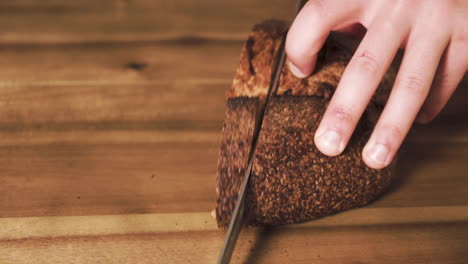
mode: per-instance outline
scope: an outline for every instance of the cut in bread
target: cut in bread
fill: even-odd
[[[394,71],[390,69],[371,100],[344,152],[337,157],[329,157],[321,154],[314,144],[314,133],[335,90],[342,74],[355,49],[355,43],[343,36],[335,34],[329,37],[319,54],[316,70],[310,77],[303,79],[295,78],[284,66],[277,94],[273,96],[265,114],[246,198],[246,217],[249,225],[277,225],[302,222],[368,204],[384,192],[390,184],[392,179],[391,167],[380,170],[368,168],[362,160],[361,152],[372,131],[378,116],[387,98],[395,76]],[[240,62],[232,87],[227,94],[227,104],[217,171],[217,195],[216,216],[219,227],[224,227],[228,225],[244,175],[253,135],[254,127],[260,103],[265,99],[271,77],[274,62],[280,46],[282,36],[286,33],[287,23],[279,21],[268,21],[254,27],[242,51]]]

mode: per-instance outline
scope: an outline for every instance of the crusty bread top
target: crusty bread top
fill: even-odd
[[[237,69],[232,87],[228,92],[228,98],[241,97],[256,97],[265,98],[271,78],[271,72],[274,65],[281,42],[282,36],[284,36],[288,28],[287,22],[275,20],[270,20],[257,25],[254,28],[243,48],[240,58],[240,64]],[[283,67],[278,94],[291,93],[292,95],[320,97],[329,100],[337,86],[343,72],[357,46],[357,42],[342,34],[336,33],[332,33],[326,42],[319,54],[315,72],[307,78],[299,79],[292,75],[286,67]],[[395,76],[394,69],[391,68],[387,73],[372,100],[375,104],[383,106],[388,96]]]

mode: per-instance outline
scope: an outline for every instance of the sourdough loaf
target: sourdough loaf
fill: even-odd
[[[392,181],[391,168],[377,170],[367,167],[362,160],[361,151],[370,134],[378,116],[387,98],[395,75],[392,69],[388,72],[368,106],[343,154],[335,157],[327,157],[319,152],[313,141],[315,131],[343,72],[355,49],[355,44],[345,37],[336,34],[329,37],[319,54],[317,69],[310,77],[303,79],[296,78],[284,67],[282,71],[278,93],[273,96],[265,115],[246,198],[246,218],[250,225],[276,225],[301,222],[368,204],[386,190]],[[228,225],[244,175],[260,103],[265,99],[271,77],[273,65],[280,46],[281,40],[287,30],[287,23],[280,21],[268,21],[256,26],[248,38],[241,53],[240,60],[231,89],[227,92],[227,103],[218,162],[216,218],[219,226],[224,228]]]

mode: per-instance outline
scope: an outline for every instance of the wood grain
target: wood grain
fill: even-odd
[[[1,45],[0,54],[2,58],[2,71],[0,71],[0,87],[13,87],[17,89],[33,86],[38,88],[52,86],[79,86],[96,84],[100,85],[143,84],[168,84],[168,81],[183,81],[188,80],[192,82],[207,83],[231,82],[234,74],[233,70],[237,66],[243,41],[215,40],[186,38],[182,39],[127,43],[118,42],[114,43],[47,44],[7,44]]]
[[[214,190],[215,164],[218,150],[217,142],[202,143],[169,141],[163,143],[95,144],[79,144],[59,143],[31,146],[1,147],[0,165],[2,169],[0,203],[2,217],[38,216],[51,215],[77,215],[178,212],[208,212],[214,208]],[[416,162],[424,151],[402,155],[399,170],[400,179],[388,194],[371,205],[373,207],[392,207],[468,205],[467,187],[466,146],[453,145],[447,158],[440,159],[440,153]]]
[[[224,108],[224,90],[230,85],[209,85],[176,82],[172,85],[109,86],[105,85],[45,87],[38,91],[36,87],[25,86],[11,91],[5,88],[0,92],[9,96],[7,107],[0,108],[2,119],[0,135],[0,164],[2,168],[0,183],[3,189],[0,195],[0,217],[145,213],[207,212],[214,208],[214,180],[220,132]],[[466,164],[468,131],[461,107],[466,99],[466,89],[460,89],[455,98],[439,119],[429,126],[417,126],[402,148],[397,172],[398,180],[387,195],[370,206],[375,207],[447,206],[468,204],[468,168]],[[173,190],[179,190],[182,194],[175,194]]]
[[[49,130],[68,131],[84,129],[103,130],[121,129],[160,130],[171,128],[181,129],[187,126],[198,127],[208,127],[212,129],[219,129],[219,125],[214,126],[209,122],[216,122],[221,123],[224,113],[224,93],[231,83],[205,84],[207,83],[170,82],[165,84],[145,85],[117,85],[59,86],[8,88],[0,90],[0,102],[4,106],[0,108],[0,123],[3,133],[13,133],[28,129],[40,131]]]
[[[201,0],[183,0],[175,2],[168,0],[151,1],[147,0],[110,0],[96,1],[90,0],[74,1],[44,0],[39,2],[31,0],[5,0],[0,3],[0,42],[9,43],[46,43],[69,42],[126,41],[155,40],[188,36],[243,40],[253,24],[264,19],[275,18],[289,19],[294,11],[294,6],[291,1],[274,0],[266,2],[261,0],[227,0],[223,1]]]
[[[130,214],[112,215],[33,217],[9,218],[0,218],[0,223],[2,227],[0,231],[0,237],[5,240],[14,240],[32,238],[79,236],[103,236],[129,234],[164,233],[173,232],[208,231],[223,231],[218,229],[215,218],[209,212],[194,213]],[[363,208],[347,211],[334,215],[299,224],[284,226],[279,228],[324,228],[339,227],[397,225],[464,222],[468,220],[468,206],[430,206],[426,207],[380,208]],[[262,228],[249,228],[253,230]]]
[[[365,221],[366,211],[360,213],[355,224],[361,221],[364,225],[299,225],[270,229],[266,228],[246,229],[241,233],[239,244],[233,258],[233,263],[283,263],[287,262],[302,263],[318,262],[323,263],[365,263],[369,262],[390,263],[400,262],[423,263],[463,263],[468,255],[463,242],[468,239],[468,228],[466,210],[462,222],[446,221],[431,222],[422,217],[423,222],[397,224],[393,223],[371,224]],[[137,220],[150,220],[154,222],[159,218],[171,219],[178,216],[125,216],[81,218],[78,217],[61,222],[68,226],[63,230],[59,224],[57,231],[42,237],[0,240],[0,262],[5,263],[79,263],[126,263],[130,262],[147,263],[215,263],[218,251],[222,242],[223,234],[220,230],[200,229],[201,223],[192,230],[181,232],[161,232],[139,233],[132,224],[143,224]],[[425,216],[431,217],[443,213],[450,212],[450,208],[440,210],[434,209],[426,210]],[[405,212],[398,209],[386,213],[405,213],[404,219],[411,219],[408,215],[414,216],[421,212],[413,209]],[[98,231],[99,235],[85,235],[87,224],[101,223],[95,229],[91,226],[90,230]],[[39,225],[44,224],[57,223],[56,219],[39,219]],[[200,220],[199,216],[191,214],[187,219]],[[84,234],[75,234],[69,230],[84,230]],[[129,230],[125,224],[130,224],[132,233],[121,233]],[[122,231],[116,234],[109,232],[109,226],[116,231]],[[147,227],[159,226],[150,223],[143,223]],[[64,231],[65,236],[53,236]],[[28,225],[25,230],[35,230]],[[350,222],[346,216],[342,220]],[[460,208],[453,209],[458,213]],[[47,226],[47,230],[54,230]]]
[[[100,1],[18,0],[0,2],[0,150],[0,263],[215,263],[223,237],[223,231],[217,229],[210,213],[214,206],[215,173],[220,132],[224,111],[224,93],[231,83],[244,39],[253,24],[267,18],[288,18],[294,6],[288,1],[217,1],[209,0],[193,1],[106,0]],[[468,256],[466,245],[468,241],[468,124],[467,120],[468,78],[465,78],[448,105],[434,122],[426,126],[415,125],[402,148],[396,172],[397,180],[388,193],[367,207],[298,225],[269,229],[253,228],[242,231],[233,263],[464,263]]]
[[[2,169],[0,184],[3,190],[0,194],[1,216],[85,215],[96,214],[112,214],[166,212],[188,212],[209,211],[214,208],[214,186],[215,168],[214,163],[218,152],[216,143],[206,144],[187,142],[180,143],[168,141],[160,144],[141,143],[137,144],[74,144],[60,143],[41,145],[36,147],[20,146],[2,148],[0,165]]]

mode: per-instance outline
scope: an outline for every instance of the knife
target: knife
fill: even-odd
[[[242,227],[244,215],[246,191],[249,181],[254,161],[257,144],[265,113],[270,101],[271,97],[276,94],[279,85],[279,81],[286,57],[284,49],[285,41],[285,36],[283,36],[282,40],[275,64],[272,72],[272,76],[266,98],[264,103],[260,110],[260,114],[256,120],[254,131],[253,142],[250,150],[249,157],[244,177],[231,218],[227,231],[222,249],[217,264],[226,264],[230,262],[236,243]],[[295,15],[298,13],[304,4],[304,0],[297,0]]]

